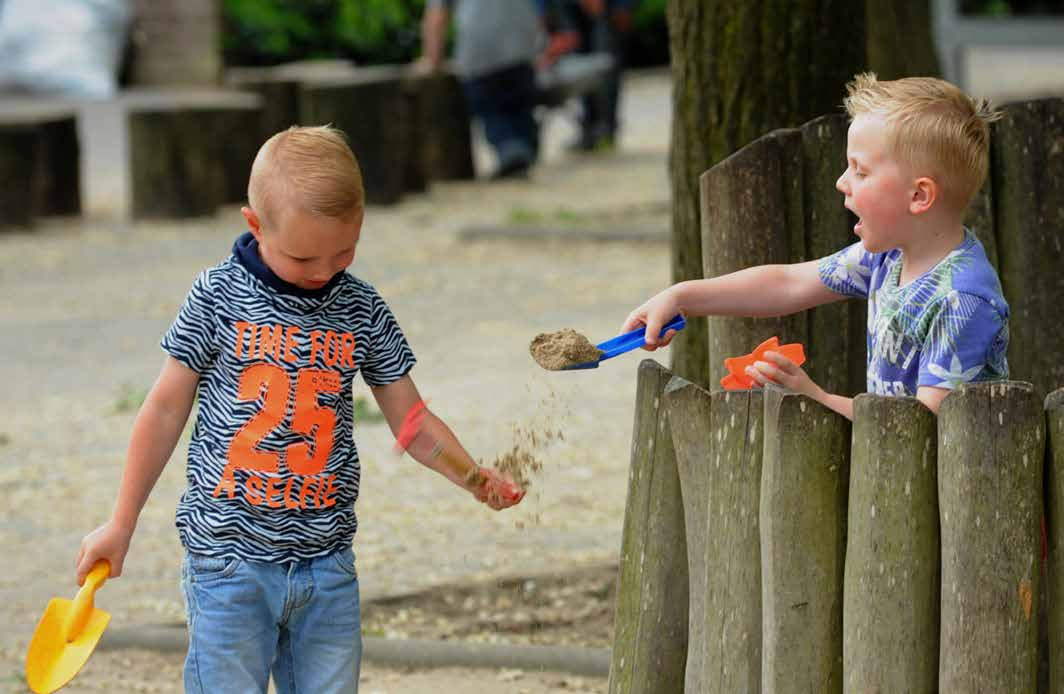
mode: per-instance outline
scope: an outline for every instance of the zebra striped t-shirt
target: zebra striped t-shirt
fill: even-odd
[[[350,545],[358,524],[353,506],[359,492],[360,464],[353,436],[352,378],[358,371],[370,386],[386,385],[404,376],[414,365],[414,356],[390,309],[373,287],[343,271],[320,292],[285,292],[278,277],[261,277],[245,258],[250,233],[237,240],[232,257],[198,275],[178,315],[161,343],[166,352],[200,374],[198,413],[189,447],[186,488],[177,507],[176,523],[182,543],[189,550],[207,555],[270,562],[317,557]]]

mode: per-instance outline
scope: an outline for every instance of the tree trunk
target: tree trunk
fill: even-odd
[[[932,35],[930,0],[899,2],[895,0],[866,0],[866,12],[871,21],[867,21],[867,52],[870,69],[874,71],[880,79],[891,80],[909,76],[940,76],[940,68]]]
[[[776,128],[794,126],[838,109],[846,82],[865,66],[864,5],[843,0],[804,1],[800,0],[669,0],[667,7],[673,79],[673,118],[670,166],[673,202],[673,281],[702,278],[702,260],[707,251],[701,249],[698,176],[743,145]],[[708,332],[704,321],[696,320],[674,340],[673,372],[689,380],[706,386],[709,379]]]

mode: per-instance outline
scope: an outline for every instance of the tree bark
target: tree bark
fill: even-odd
[[[837,111],[844,94],[844,84],[865,67],[864,5],[843,0],[668,0],[667,9],[673,77],[673,116],[670,168],[673,202],[672,274],[674,282],[702,277],[702,258],[714,249],[701,249],[698,176],[742,146],[776,128],[796,126],[825,113]],[[674,340],[673,372],[702,386],[709,382],[708,333],[704,320],[695,320]]]
[[[940,68],[933,40],[931,20],[930,0],[898,2],[894,0],[867,0],[867,50],[869,66],[882,80],[891,80],[909,76],[940,76]]]

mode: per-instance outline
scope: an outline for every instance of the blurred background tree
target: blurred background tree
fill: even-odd
[[[420,49],[420,23],[425,0],[223,0],[223,48],[226,65],[261,66],[315,58],[349,59],[358,64],[409,62],[418,56]],[[637,4],[629,49],[630,66],[664,65],[668,63],[669,48],[665,14],[666,0],[643,0]]]

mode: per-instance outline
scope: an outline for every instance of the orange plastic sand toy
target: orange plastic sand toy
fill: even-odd
[[[755,381],[745,374],[745,369],[757,361],[765,361],[764,352],[773,351],[780,353],[796,365],[801,366],[806,360],[803,345],[799,343],[779,344],[778,337],[773,336],[756,347],[753,352],[739,357],[725,358],[724,364],[729,373],[719,382],[725,390],[743,390],[755,387]]]

